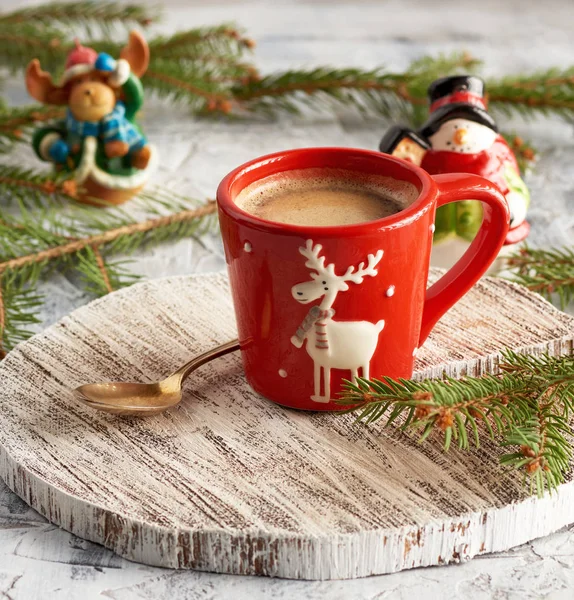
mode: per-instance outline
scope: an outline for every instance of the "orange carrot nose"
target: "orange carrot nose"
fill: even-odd
[[[467,141],[468,137],[468,131],[465,129],[458,129],[455,133],[453,139],[454,143],[458,145],[462,145]]]

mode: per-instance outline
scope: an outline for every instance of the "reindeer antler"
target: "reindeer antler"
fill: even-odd
[[[306,246],[298,248],[300,252],[305,258],[309,259],[304,263],[308,268],[317,271],[318,274],[326,273],[329,267],[334,266],[325,267],[325,257],[320,255],[322,248],[322,244],[313,244],[313,241],[310,239],[306,241]]]
[[[144,37],[139,32],[135,31],[130,31],[128,43],[120,52],[120,58],[124,59],[130,64],[131,72],[141,78],[146,71],[149,64],[150,54],[148,45]]]
[[[365,276],[375,276],[379,273],[375,267],[380,261],[384,253],[383,250],[378,250],[375,255],[371,254],[368,255],[368,264],[366,268],[364,266],[364,262],[360,263],[356,271],[354,266],[348,268],[342,279],[345,281],[351,281],[360,284]]]
[[[63,105],[67,104],[68,96],[69,91],[54,84],[50,74],[42,70],[38,59],[33,59],[28,65],[26,70],[25,79],[28,92],[32,97],[41,103],[46,104]]]

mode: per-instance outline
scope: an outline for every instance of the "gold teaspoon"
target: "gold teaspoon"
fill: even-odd
[[[147,384],[128,382],[93,383],[80,386],[74,390],[74,396],[81,402],[91,408],[116,415],[147,416],[158,414],[178,404],[182,398],[182,385],[185,379],[196,369],[210,361],[239,349],[239,340],[233,340],[227,343],[214,348],[194,358],[172,374],[161,381]]]

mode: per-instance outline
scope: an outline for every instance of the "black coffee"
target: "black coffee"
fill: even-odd
[[[324,169],[305,169],[276,174],[255,182],[240,192],[235,201],[240,208],[253,215],[269,221],[297,225],[329,226],[353,224],[376,220],[396,214],[412,203],[418,195],[418,191],[413,184],[388,177],[363,174],[357,172],[326,168]]]

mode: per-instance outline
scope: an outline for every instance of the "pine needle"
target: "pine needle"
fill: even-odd
[[[260,78],[254,66],[244,62],[243,56],[255,43],[230,23],[216,26],[196,28],[150,39],[151,61],[147,84],[162,96],[187,103],[195,112],[214,111],[229,113],[232,108],[273,114],[279,112],[300,112],[304,106],[333,110],[342,105],[354,107],[360,111],[401,118],[413,125],[419,125],[427,116],[426,89],[434,79],[451,74],[474,72],[481,62],[464,52],[417,59],[402,73],[387,72],[384,68],[368,70],[321,67],[305,71],[289,71]],[[32,58],[39,58],[44,68],[56,74],[72,45],[72,38],[81,27],[88,38],[100,32],[107,40],[83,40],[99,50],[115,55],[122,45],[108,40],[115,27],[128,28],[135,24],[145,26],[159,19],[157,11],[137,4],[90,1],[66,3],[60,2],[26,8],[0,15],[0,64],[14,72],[22,70]],[[555,68],[540,72],[487,81],[490,104],[494,110],[505,116],[520,115],[527,117],[554,114],[570,120],[574,114],[574,67],[563,69]]]
[[[546,489],[553,490],[564,481],[569,470],[572,453],[572,433],[569,421],[574,409],[574,356],[555,357],[544,355],[538,357],[506,351],[498,374],[472,378],[415,381],[389,378],[346,382],[341,398],[337,402],[358,413],[357,420],[369,424],[386,417],[386,427],[397,422],[402,429],[419,429],[422,443],[435,431],[442,432],[444,450],[448,451],[454,442],[465,451],[472,445],[478,446],[482,436],[499,441],[502,449],[513,447],[513,451],[501,453],[501,464],[524,470],[530,475],[537,494],[542,495]]]
[[[65,113],[61,107],[47,106],[41,106],[9,107],[0,103],[0,154],[4,154],[12,150],[14,144],[19,142],[30,143],[30,138],[29,133],[31,128],[39,123],[61,118]]]
[[[544,71],[527,75],[507,76],[498,80],[491,80],[487,82],[490,104],[495,110],[506,116],[512,116],[517,114],[526,118],[542,115],[543,116],[556,115],[569,120],[574,113],[574,66],[564,69],[554,68]]]
[[[12,165],[0,163],[0,206],[10,206],[16,202],[20,202],[25,206],[29,207],[33,206],[42,207],[44,201],[48,198],[54,201],[75,199],[77,190],[75,182],[69,179],[70,175],[60,175],[48,174],[44,171],[39,171],[32,169],[27,169]]]
[[[194,60],[201,57],[224,55],[232,55],[238,58],[247,50],[253,47],[254,43],[232,24],[224,24],[213,27],[201,27],[179,32],[169,37],[157,37],[150,41],[150,55],[158,59],[169,59],[173,61],[188,60]]]
[[[0,21],[0,66],[4,67],[14,74],[25,69],[28,63],[34,58],[39,59],[44,69],[53,70],[61,67],[71,46],[66,37],[60,30],[26,22],[14,24]]]
[[[512,271],[511,279],[523,285],[529,289],[542,295],[550,301],[557,299],[560,306],[564,309],[574,298],[574,248],[548,249],[536,249],[526,246],[507,259],[508,266]]]
[[[43,303],[43,297],[30,288],[12,278],[8,273],[0,278],[0,359],[4,358],[7,352],[18,343],[25,340],[32,334],[31,327],[41,321],[37,316],[38,309]]]
[[[373,112],[389,116],[404,115],[412,122],[419,121],[417,107],[426,112],[426,91],[429,83],[438,77],[463,71],[467,72],[475,69],[479,62],[465,53],[457,53],[448,56],[440,55],[435,58],[426,57],[413,63],[405,73],[393,73],[380,68],[369,71],[354,69],[336,69],[321,67],[306,71],[289,71],[250,82],[234,89],[235,97],[251,110],[271,113],[279,110],[297,113],[305,106],[320,108],[342,105],[355,107],[361,112]]]
[[[109,32],[113,26],[120,25],[127,27],[138,25],[145,27],[158,20],[159,16],[157,9],[137,4],[124,4],[119,2],[96,0],[83,0],[78,2],[54,2],[47,4],[23,8],[0,16],[0,25],[17,25],[25,23],[47,27],[54,25],[66,26],[72,28],[84,27],[89,33],[94,27],[105,32]]]
[[[55,270],[78,272],[87,290],[94,295],[101,295],[134,282],[137,278],[126,269],[128,262],[110,259],[112,255],[127,254],[146,246],[211,232],[215,222],[215,206],[213,202],[202,205],[196,201],[163,191],[145,193],[139,200],[139,207],[149,218],[140,221],[121,208],[106,209],[83,206],[70,207],[64,211],[62,205],[46,203],[39,190],[38,205],[30,206],[28,194],[22,199],[16,199],[17,214],[3,213],[0,219],[0,278],[3,300],[0,306],[0,327],[3,353],[10,350],[14,344],[27,338],[29,332],[25,325],[36,322],[34,315],[42,299],[33,292],[37,283]],[[41,180],[30,174],[34,186],[42,186]]]

